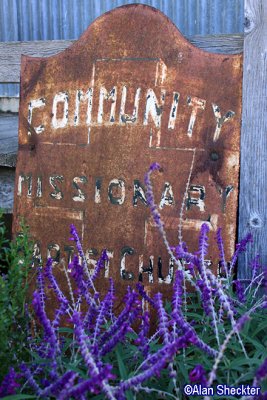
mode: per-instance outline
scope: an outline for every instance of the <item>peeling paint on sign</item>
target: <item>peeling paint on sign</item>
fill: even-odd
[[[109,258],[103,271],[100,290],[106,291],[109,276],[114,278],[118,294],[124,292],[127,285],[142,281],[152,295],[160,287],[167,297],[173,279],[175,267],[164,246],[149,210],[144,182],[144,176],[152,162],[158,162],[162,168],[152,176],[155,198],[161,213],[170,245],[178,244],[178,237],[187,242],[190,251],[197,251],[199,230],[204,221],[210,226],[211,234],[210,259],[218,259],[214,237],[217,227],[222,226],[227,258],[234,248],[238,190],[242,55],[226,56],[206,53],[192,46],[162,13],[139,4],[118,8],[96,20],[75,44],[60,54],[47,58],[22,58],[19,148],[17,165],[14,218],[14,232],[18,232],[18,221],[21,216],[25,217],[36,240],[34,257],[38,260],[51,256],[57,261],[71,262],[74,250],[73,243],[69,243],[69,225],[74,222],[82,239],[89,270],[92,274],[102,250],[107,249]],[[179,217],[183,203],[182,222]],[[192,177],[188,183],[190,169]],[[216,263],[211,267],[217,271]]]

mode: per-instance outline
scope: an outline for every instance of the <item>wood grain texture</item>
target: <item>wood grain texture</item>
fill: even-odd
[[[36,57],[48,57],[56,54],[64,50],[70,46],[75,40],[51,40],[49,41],[41,41],[19,42],[0,42],[0,82],[11,83],[19,83],[20,79],[20,72],[21,54]]]
[[[76,42],[73,40],[52,40],[48,41],[16,42],[0,42],[0,82],[11,83],[18,83],[20,79],[20,59],[22,54],[37,57],[47,57],[58,53],[69,47],[72,43]],[[242,52],[243,48],[243,35],[211,35],[209,36],[196,36],[188,38],[191,43],[204,50],[216,53],[220,53],[233,54]]]
[[[0,208],[5,210],[5,213],[11,212],[13,208],[14,193],[15,177],[15,169],[13,168],[0,168]]]
[[[18,147],[18,114],[0,114],[0,167],[15,167]]]
[[[250,246],[249,251],[242,255],[239,262],[238,272],[240,277],[251,277],[249,260],[259,252],[262,264],[267,266],[267,209],[266,205],[267,195],[267,125],[266,121],[267,99],[267,4],[266,0],[245,0],[245,22],[244,59],[243,92],[243,108],[241,138],[240,192],[239,193],[239,241],[249,231],[253,234],[254,240],[254,244]]]

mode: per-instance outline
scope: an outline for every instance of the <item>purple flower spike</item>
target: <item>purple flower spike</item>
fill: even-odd
[[[201,226],[201,228],[199,238],[199,253],[201,257],[201,261],[204,262],[204,256],[207,255],[208,244],[208,240],[209,226],[205,223],[204,222]]]
[[[60,304],[60,308],[57,309],[55,315],[54,322],[53,320],[53,324],[54,328],[59,326],[60,318],[64,315],[67,310],[69,306],[69,303],[67,299],[61,290],[53,274],[52,267],[52,260],[53,259],[49,258],[46,264],[45,270],[45,274],[46,276],[49,280],[52,288],[57,297],[57,299]],[[42,301],[41,293],[40,293],[40,300]]]
[[[45,268],[45,276],[49,279],[51,286],[55,293],[59,302],[60,302],[62,298],[64,298],[66,299],[64,295],[59,287],[57,282],[53,274],[52,267],[53,260],[50,258],[48,258]]]
[[[205,385],[207,384],[207,380],[205,375],[205,371],[202,365],[198,364],[194,367],[194,368],[189,374],[189,378],[191,383],[199,383],[203,385]]]
[[[91,286],[91,277],[89,281],[86,281],[84,275],[85,270],[79,263],[79,258],[75,255],[73,258],[72,264],[71,262],[69,266],[71,270],[71,275],[75,281],[77,286],[77,293],[81,296],[83,296],[87,303],[87,304],[91,306],[93,300],[88,290],[88,287]]]
[[[172,302],[173,312],[176,313],[181,311],[183,294],[183,280],[184,278],[182,270],[177,270],[175,275],[175,279],[173,287],[173,297]]]
[[[252,280],[254,279],[259,272],[261,268],[260,260],[260,256],[258,253],[255,258],[251,261],[252,273]]]
[[[189,322],[186,321],[181,313],[176,313],[172,312],[172,314],[173,318],[179,327],[181,328],[185,335],[187,335],[185,334],[191,335],[191,342],[201,349],[203,351],[213,357],[216,357],[218,354],[218,352],[212,348],[200,339],[193,327],[191,326]]]
[[[225,257],[224,246],[222,236],[222,229],[220,228],[219,227],[216,233],[216,239],[219,251],[219,259],[222,266],[223,271],[221,272],[225,272],[227,279],[228,277],[228,268],[227,263]]]
[[[97,263],[92,276],[91,277],[91,281],[93,281],[98,277],[101,270],[101,269],[105,267],[105,263],[109,260],[106,249],[104,250],[101,255],[101,256],[97,262]],[[90,287],[90,282],[89,285]]]
[[[81,313],[75,312],[73,314],[72,321],[75,326],[74,330],[76,339],[78,344],[80,348],[81,354],[88,369],[92,377],[96,377],[99,373],[99,370],[96,364],[96,362],[92,354],[89,349],[89,346],[90,340],[88,336],[85,332],[82,325],[82,320],[80,314]]]
[[[159,320],[159,327],[163,334],[164,343],[167,344],[170,342],[169,335],[168,323],[168,319],[167,314],[164,308],[162,299],[162,295],[161,293],[157,293],[155,296],[155,301],[157,309]]]
[[[40,387],[34,378],[33,375],[30,370],[26,365],[25,363],[22,363],[20,366],[22,373],[25,377],[27,380],[29,384],[34,390],[36,393],[36,394],[40,395],[41,393],[41,389]]]
[[[140,385],[147,380],[154,376],[158,377],[161,371],[167,363],[170,363],[178,350],[187,346],[190,341],[191,335],[188,333],[182,337],[177,339],[171,343],[166,345],[157,353],[150,358],[147,359],[143,365],[142,371],[141,373],[121,382],[118,394],[122,395],[124,392],[133,387]]]
[[[140,351],[141,351],[145,358],[148,356],[149,349],[148,338],[150,323],[150,318],[148,310],[147,312],[146,310],[142,316],[142,322],[139,334],[138,333],[138,337],[135,341],[135,344],[139,346]]]
[[[148,302],[151,306],[155,308],[155,304],[154,300],[153,300],[149,297],[144,289],[144,285],[142,283],[138,282],[136,285],[136,287],[138,291],[142,298]]]
[[[21,376],[21,375],[16,373],[14,369],[15,368],[10,368],[8,373],[4,378],[0,386],[0,398],[10,395],[12,395],[16,393],[16,389],[20,387],[20,384],[17,382]]]
[[[44,310],[46,297],[45,292],[45,284],[44,280],[43,267],[39,266],[37,268],[37,288],[39,292],[41,304]]]
[[[118,331],[111,336],[110,340],[105,343],[101,348],[100,352],[99,353],[101,356],[102,357],[104,356],[112,350],[118,343],[122,342],[126,334],[130,331],[130,327],[128,321],[125,321],[120,327]]]
[[[211,290],[206,286],[204,281],[200,279],[196,281],[197,286],[200,290],[201,294],[201,298],[204,311],[207,316],[211,315],[212,311],[211,302]]]
[[[36,290],[33,294],[33,300],[32,302],[36,315],[38,318],[43,327],[45,335],[45,337],[50,346],[50,349],[48,353],[48,357],[55,358],[58,347],[57,339],[55,330],[45,312],[43,308],[42,309],[42,305],[39,293]]]
[[[137,297],[137,293],[128,287],[127,294],[125,297],[125,307],[124,309],[115,321],[104,334],[100,337],[99,342],[101,346],[103,352],[103,344],[108,340],[113,346],[114,342],[113,337],[116,333],[116,337],[119,341],[119,335],[117,335],[117,332],[122,330],[122,338],[127,332],[124,326],[125,320],[128,324],[129,327],[134,318],[135,320],[140,311],[141,306],[136,304]],[[109,347],[107,345],[106,349]]]
[[[231,274],[235,265],[237,260],[240,253],[245,251],[246,249],[246,247],[249,242],[251,243],[253,242],[253,238],[251,233],[248,233],[245,237],[245,238],[240,241],[236,246],[236,249],[231,261],[230,266],[229,274],[231,277]]]
[[[245,293],[242,283],[238,280],[235,281],[236,294],[238,298],[238,299],[241,303],[245,303],[246,300]]]
[[[105,320],[106,315],[109,313],[113,303],[113,296],[112,291],[109,290],[103,301],[102,301],[100,306],[99,311],[97,318],[95,322],[94,331],[94,344],[99,336],[100,336],[101,332],[101,328]]]
[[[156,162],[150,165],[150,171],[153,171],[160,170],[161,167],[160,167],[159,163],[156,163]]]
[[[258,381],[259,381],[265,378],[266,376],[267,378],[267,357],[258,369],[256,373],[256,377]]]
[[[76,373],[72,371],[67,371],[67,372],[63,374],[60,378],[56,380],[57,381],[48,386],[42,391],[41,396],[42,397],[44,398],[45,396],[52,395],[57,396],[59,392],[60,392],[69,385],[70,381],[72,384],[77,376],[78,378],[78,373]]]

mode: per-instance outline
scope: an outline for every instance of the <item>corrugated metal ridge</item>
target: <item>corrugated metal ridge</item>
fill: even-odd
[[[160,10],[168,16],[185,36],[226,33],[239,33],[243,31],[244,0],[144,0],[140,1],[132,0],[79,0],[74,2],[70,0],[0,0],[0,41],[48,40],[53,39],[77,39],[92,21],[102,14],[116,7],[127,4],[138,3],[150,5]],[[11,96],[18,95],[18,85],[0,85],[0,96]]]

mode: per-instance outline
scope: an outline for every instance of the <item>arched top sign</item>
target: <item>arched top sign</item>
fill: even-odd
[[[14,220],[14,231],[17,231],[19,217],[24,216],[29,224],[43,257],[53,253],[58,260],[71,258],[72,250],[68,230],[71,223],[76,225],[84,244],[90,269],[94,267],[96,257],[107,248],[110,258],[103,273],[103,288],[107,277],[112,276],[120,289],[127,284],[141,280],[153,290],[167,291],[173,276],[173,266],[150,215],[144,184],[144,175],[152,163],[157,162],[163,167],[153,177],[155,196],[171,244],[177,244],[180,209],[184,199],[185,203],[182,225],[183,238],[193,252],[197,247],[200,225],[206,221],[214,233],[220,225],[223,229],[228,256],[234,248],[238,190],[242,55],[220,55],[207,53],[191,45],[181,34],[169,19],[156,9],[139,4],[121,7],[105,14],[93,22],[77,42],[60,54],[47,58],[22,57],[19,138],[19,150],[17,163]],[[191,169],[192,174],[186,196],[185,191]],[[212,245],[210,255],[217,258]]]

